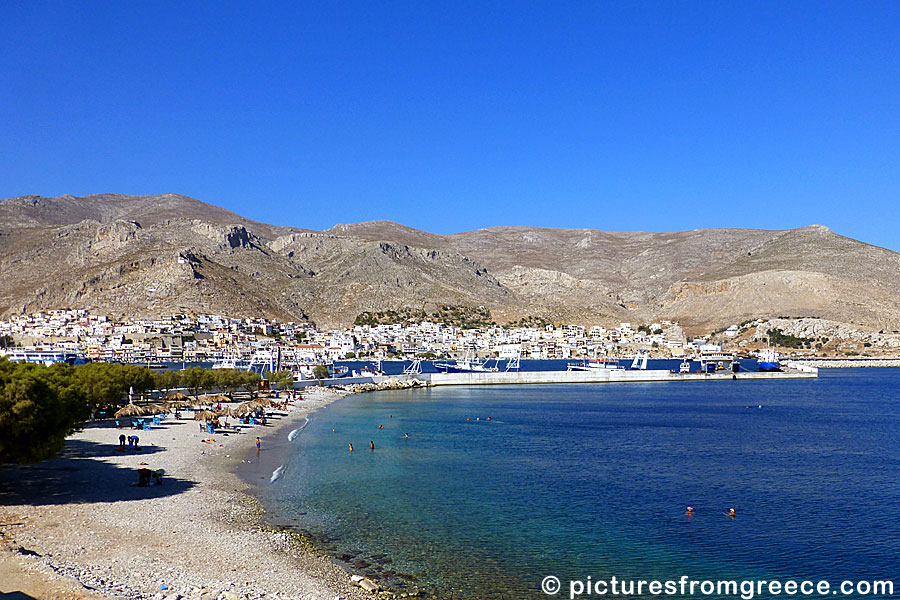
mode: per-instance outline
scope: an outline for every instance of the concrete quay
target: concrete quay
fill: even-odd
[[[720,381],[743,380],[813,379],[818,377],[817,370],[808,366],[802,370],[788,370],[777,372],[742,372],[692,373],[688,374],[676,373],[666,370],[603,370],[595,372],[577,371],[521,371],[497,372],[433,373],[425,373],[414,376],[430,385],[434,386],[447,385],[498,385],[600,383],[635,382]]]

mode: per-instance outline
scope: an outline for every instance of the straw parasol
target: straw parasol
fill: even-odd
[[[189,396],[183,393],[179,392],[171,392],[166,395],[164,399],[168,401],[172,401],[175,400],[180,401],[185,400],[189,400],[190,398]]]
[[[141,416],[147,413],[145,407],[138,406],[130,403],[125,406],[117,411],[114,416],[117,418],[122,417],[126,417]]]
[[[207,410],[199,411],[194,415],[194,420],[201,421],[209,421],[214,419],[218,416],[216,412],[211,411]]]
[[[259,407],[253,402],[248,401],[242,403],[232,410],[238,412],[242,415],[250,413],[255,411]]]
[[[174,401],[168,403],[169,408],[178,409],[192,407],[193,403],[189,401]]]
[[[169,412],[170,408],[169,404],[163,403],[158,403],[146,406],[146,414],[154,414],[165,413]]]
[[[222,394],[210,394],[212,395],[207,395],[203,397],[204,402],[213,403],[229,402],[230,400],[228,397]]]
[[[232,417],[242,417],[252,411],[249,408],[241,409],[240,405],[239,407],[233,407],[227,408],[222,411],[222,414]]]

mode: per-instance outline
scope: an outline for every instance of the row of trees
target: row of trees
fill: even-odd
[[[74,369],[66,365],[48,367],[9,362],[6,358],[0,358],[0,464],[11,462],[32,462],[41,460],[58,452],[62,447],[66,437],[77,429],[78,425],[91,415],[90,397],[80,381],[76,378]]]
[[[115,363],[91,363],[74,367],[63,363],[48,366],[15,362],[0,357],[0,463],[38,461],[53,455],[61,449],[66,437],[77,429],[97,408],[112,410],[128,401],[129,391],[139,395],[152,390],[159,390],[165,393],[177,388],[185,388],[194,396],[217,388],[230,397],[240,389],[253,394],[258,388],[261,377],[256,373],[231,369],[209,370],[193,367],[180,371],[155,372],[145,367]],[[290,387],[293,377],[288,370],[269,375],[269,379],[281,388]]]

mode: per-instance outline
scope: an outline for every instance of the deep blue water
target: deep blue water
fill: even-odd
[[[900,535],[900,369],[821,370],[819,380],[450,387],[351,396],[316,413],[294,442],[282,477],[267,488],[264,498],[270,511],[303,530],[350,565],[399,587],[415,585],[440,596],[546,598],[539,590],[541,578],[552,573],[562,580],[593,578],[675,579],[684,574],[697,579],[897,579]],[[696,510],[691,518],[684,513],[687,504]],[[736,507],[735,520],[722,513]]]

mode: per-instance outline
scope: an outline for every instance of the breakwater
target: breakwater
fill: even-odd
[[[851,368],[874,367],[900,367],[900,358],[865,358],[859,359],[847,358],[845,359],[792,359],[788,364],[802,365],[819,368]]]
[[[436,386],[459,385],[511,385],[599,383],[705,381],[805,379],[818,377],[818,368],[805,364],[797,364],[792,368],[776,372],[732,371],[681,373],[659,369],[636,370],[614,369],[594,371],[498,371],[447,373],[426,373],[332,379],[306,382],[295,382],[294,387],[300,389],[304,384],[336,387],[354,393]]]
[[[458,385],[552,384],[639,382],[714,381],[741,380],[759,380],[816,378],[818,374],[815,368],[803,365],[803,369],[792,369],[779,372],[753,372],[679,373],[666,370],[601,370],[593,372],[583,371],[519,371],[495,372],[431,373],[423,373],[414,377],[430,386]]]

